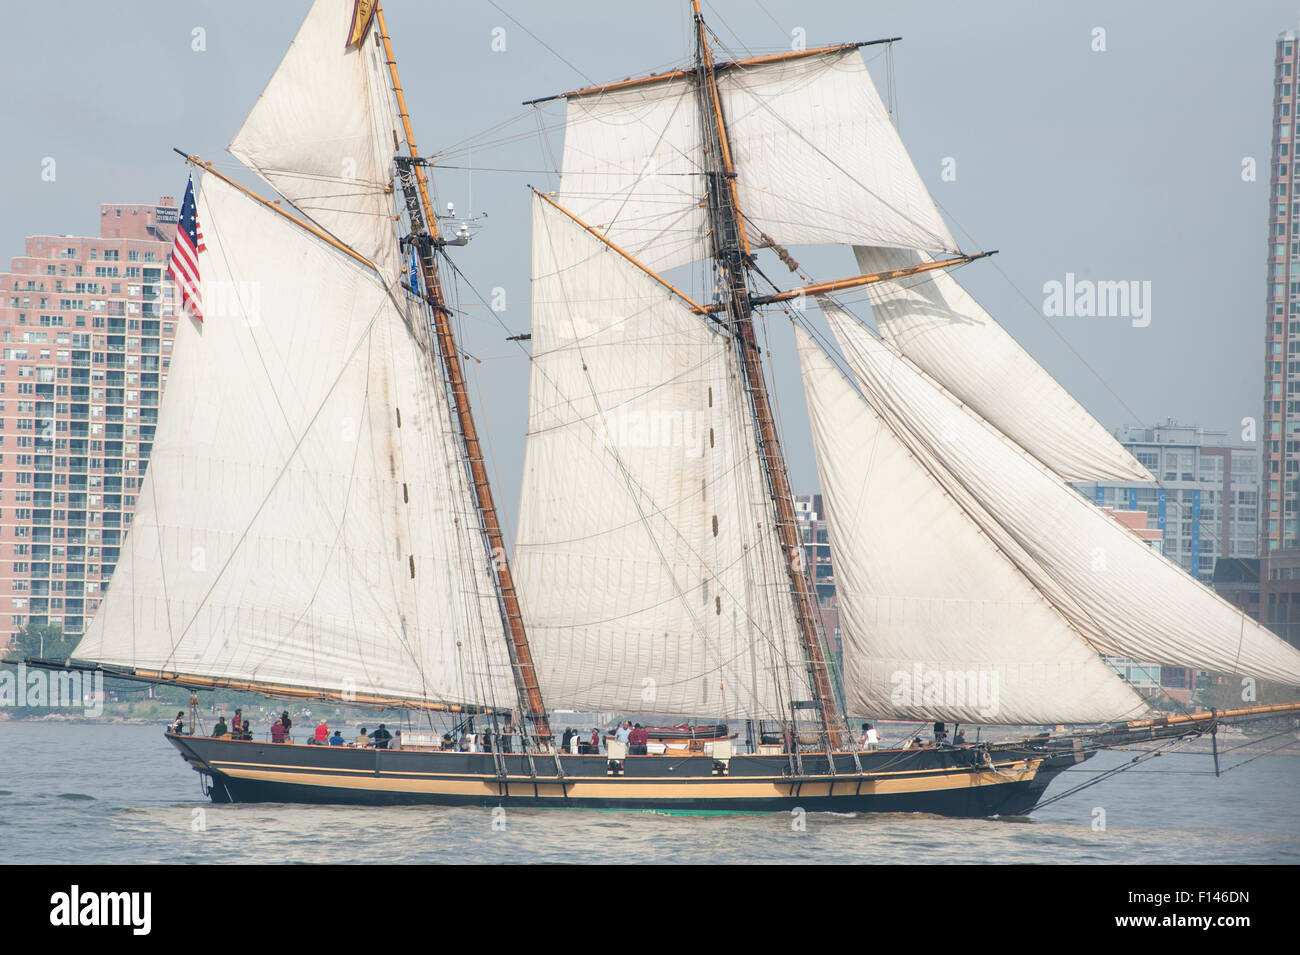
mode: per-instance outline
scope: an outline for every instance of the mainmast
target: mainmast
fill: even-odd
[[[724,307],[752,411],[758,452],[775,512],[775,524],[783,552],[802,643],[827,742],[832,749],[842,749],[844,729],[818,628],[811,587],[805,569],[787,472],[774,421],[754,329],[753,316],[754,304],[749,294],[747,270],[752,259],[739,206],[737,184],[717,82],[716,71],[698,1],[692,0],[697,35],[696,64],[701,123],[706,159],[705,174],[713,253],[726,285]]]
[[[423,162],[419,156],[381,4],[376,4],[377,23],[409,152],[409,160],[399,161],[399,170],[423,278],[426,299],[431,308],[433,328],[452,404],[463,438],[465,459],[471,474],[482,533],[486,539],[493,562],[501,612],[508,632],[508,645],[516,688],[523,713],[532,721],[539,741],[548,740],[551,734],[501,530],[455,340],[438,273],[436,251],[442,246]],[[413,172],[418,199],[410,193]]]

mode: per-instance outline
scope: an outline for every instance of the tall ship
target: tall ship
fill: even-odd
[[[205,316],[181,316],[156,441],[115,577],[73,660],[113,677],[403,711],[421,726],[396,749],[324,746],[168,732],[213,800],[697,810],[923,811],[964,817],[1029,813],[1056,776],[1104,747],[1212,733],[1225,719],[1296,713],[1300,703],[1156,716],[1102,659],[1107,653],[1288,686],[1300,685],[1300,653],[1204,587],[1073,490],[1068,481],[1154,479],[957,284],[949,270],[990,254],[961,252],[917,174],[855,43],[726,61],[693,1],[694,56],[682,68],[561,94],[565,130],[557,190],[533,192],[530,410],[518,532],[508,555],[459,349],[448,238],[440,233],[427,160],[418,153],[383,9],[368,0],[318,0],[229,150],[280,197],[263,200],[197,156]],[[825,504],[842,617],[842,674],[821,626],[795,513],[767,370],[769,350],[789,347],[792,326]],[[1034,727],[1021,739],[895,748],[859,745],[858,724],[879,719]],[[631,715],[664,723],[645,743],[608,736],[594,753],[561,750],[548,708]],[[789,251],[805,244],[850,246],[859,274],[812,283]],[[872,333],[835,296],[865,289],[879,330]],[[687,265],[707,276],[693,295],[664,275]],[[442,749],[444,735],[482,741],[470,751]],[[825,314],[831,336],[807,320],[809,306]]]

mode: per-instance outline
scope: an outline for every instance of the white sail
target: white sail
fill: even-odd
[[[201,256],[206,322],[179,319],[167,393],[149,466],[112,583],[75,657],[131,667],[408,699],[512,706],[513,686],[489,565],[450,427],[446,397],[402,311],[375,274],[211,175],[203,181],[198,212],[208,248]]]
[[[932,472],[941,482],[948,481],[955,495],[971,495],[995,523],[984,528],[989,534],[1008,534],[1022,550],[1008,554],[1043,594],[1062,590],[1068,598],[1052,602],[1099,650],[1144,660],[1300,685],[1300,652],[1226,602],[1080,496],[1051,471],[934,382],[925,373],[870,334],[845,313],[824,302],[832,328],[867,400],[914,455],[939,462]]]
[[[780,718],[790,699],[810,699],[787,577],[771,522],[744,397],[728,339],[659,285],[539,198],[534,205],[532,361],[529,423],[518,535],[513,566],[542,688],[549,705],[593,710],[691,716]]]
[[[743,214],[752,245],[761,246],[761,232],[783,245],[838,243],[953,251],[957,246],[916,171],[857,50],[847,50],[731,69],[718,73],[718,83]]]
[[[556,201],[653,269],[664,270],[706,257],[705,237],[706,210],[704,204],[703,157],[694,82],[684,78],[615,91],[567,99],[561,182]]]
[[[848,50],[774,63],[720,69],[717,82],[750,243],[763,246],[763,233],[783,245],[822,243],[867,244],[929,250],[953,250],[957,247],[907,154],[857,50]],[[664,270],[708,256],[705,166],[696,78],[693,74],[624,89],[568,97],[558,202],[653,270]]]
[[[947,272],[941,270],[865,286],[881,335],[976,412],[1067,481],[1154,481],[1152,475],[988,314]],[[857,246],[855,250],[860,269],[864,274],[914,266],[931,260],[930,256],[910,250]]]
[[[1103,722],[1136,716],[1146,707],[948,494],[872,409],[805,332],[795,329],[830,538],[841,621],[848,712],[867,717],[1011,724]]]
[[[387,71],[374,26],[358,45],[345,49],[354,6],[353,0],[316,0],[283,60],[228,149],[318,225],[380,267],[390,281],[397,258],[393,188],[393,161],[400,132]]]

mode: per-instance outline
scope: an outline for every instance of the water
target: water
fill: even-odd
[[[425,807],[368,808],[263,804],[216,806],[201,796],[198,778],[154,726],[0,721],[0,862],[69,864],[174,863],[547,863],[574,862],[632,863],[1300,863],[1300,757],[1268,755],[1216,780],[1206,755],[1169,754],[1039,811],[1028,820],[953,820],[930,816],[808,814],[805,831],[794,831],[790,815],[674,816],[647,813],[509,809],[503,831],[494,831],[492,810]],[[1131,754],[1104,753],[1052,783],[1048,797],[1129,758]],[[1097,808],[1105,811],[1105,829],[1094,829]]]

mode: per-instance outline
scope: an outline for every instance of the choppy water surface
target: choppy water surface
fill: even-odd
[[[1267,755],[1216,780],[1208,756],[1169,754],[1041,810],[1027,821],[953,820],[927,816],[808,814],[805,831],[796,831],[789,815],[675,816],[647,813],[509,809],[503,830],[493,830],[491,810],[424,807],[367,808],[260,804],[216,807],[201,796],[198,777],[163,738],[160,726],[0,721],[0,863],[518,863],[522,862],[683,863],[1300,863],[1300,757]],[[1132,755],[1104,752],[1053,783],[1049,797]],[[1104,810],[1105,829],[1095,829],[1096,809]]]

